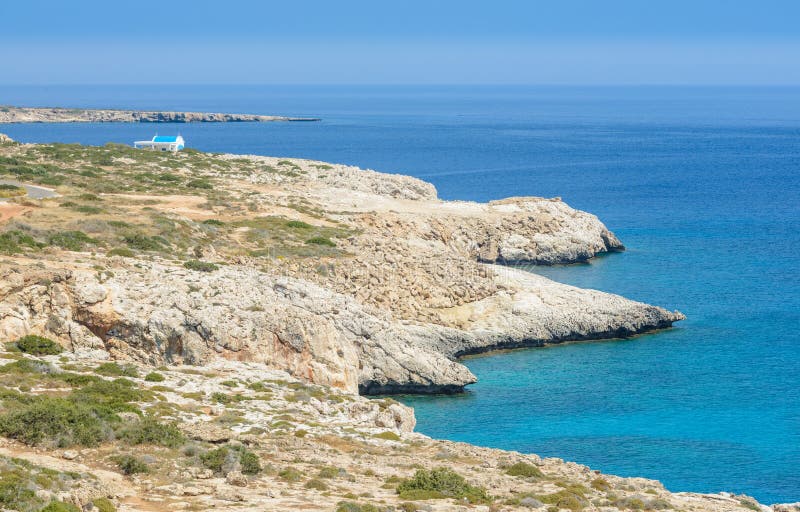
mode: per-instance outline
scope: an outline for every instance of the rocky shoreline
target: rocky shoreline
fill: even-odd
[[[511,267],[488,264],[484,261],[579,262],[603,252],[622,250],[621,242],[594,216],[571,208],[558,199],[516,198],[484,204],[438,200],[434,187],[414,178],[316,162],[236,155],[211,156],[181,155],[164,162],[174,168],[186,160],[188,174],[193,164],[208,167],[202,174],[226,193],[225,207],[181,212],[158,205],[159,194],[101,195],[95,200],[109,205],[103,218],[102,208],[66,201],[68,207],[98,212],[88,217],[109,240],[95,243],[106,247],[130,239],[133,227],[114,229],[116,218],[136,218],[137,212],[125,205],[138,198],[150,203],[145,216],[163,224],[165,215],[196,235],[182,244],[206,240],[191,250],[219,268],[212,272],[193,272],[146,251],[134,258],[113,256],[104,260],[113,276],[108,278],[78,263],[82,252],[61,251],[56,265],[44,276],[25,267],[6,267],[3,281],[17,284],[0,295],[0,334],[10,338],[34,332],[64,340],[71,349],[104,348],[120,356],[155,364],[174,363],[206,364],[218,358],[260,361],[317,383],[369,394],[459,392],[476,377],[455,359],[461,355],[510,348],[630,336],[670,326],[684,315],[602,292],[571,287]],[[124,151],[106,171],[123,175],[144,153],[120,148],[68,148],[80,152]],[[288,245],[286,239],[315,232],[332,234]],[[44,232],[54,228],[48,225],[22,224],[23,230]],[[77,218],[63,227],[70,234],[80,230],[83,220]],[[65,208],[48,202],[55,212],[31,211],[50,219]],[[51,283],[47,287],[27,285],[29,274]],[[266,236],[286,256],[263,250]],[[38,150],[42,147],[10,145],[12,151]],[[289,256],[298,252],[319,254],[319,258]],[[157,246],[174,233],[162,232]]]
[[[362,394],[459,392],[477,379],[457,358],[491,350],[624,337],[669,327],[684,315],[600,291],[575,288],[501,263],[549,264],[583,262],[598,254],[623,250],[622,243],[593,215],[573,209],[559,199],[529,197],[482,203],[438,200],[434,186],[417,179],[315,161],[193,152],[165,155],[115,145],[99,146],[18,144],[0,136],[0,177],[22,183],[54,186],[57,198],[16,198],[0,205],[0,355],[10,363],[0,366],[0,379],[7,390],[0,401],[0,465],[30,477],[30,503],[57,500],[89,510],[159,510],[204,509],[335,510],[339,512],[569,510],[792,511],[792,506],[764,507],[748,496],[672,493],[652,480],[611,477],[573,463],[431,439],[414,432],[414,411],[389,399],[368,399]],[[115,401],[97,403],[104,416],[80,416],[80,421],[106,422],[86,431],[96,437],[55,439],[34,421],[15,431],[15,419],[55,415],[61,400],[103,400],[113,391]],[[58,488],[42,487],[40,474],[64,469],[84,477],[62,476]]]
[[[248,122],[294,122],[319,121],[319,118],[313,118],[220,113],[122,110],[108,109],[77,109],[63,108],[0,106],[0,124],[13,123],[104,123],[112,122],[121,123],[189,123],[196,122],[201,123]]]

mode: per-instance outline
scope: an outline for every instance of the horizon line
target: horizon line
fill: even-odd
[[[602,88],[643,87],[677,87],[754,88],[791,88],[800,87],[800,82],[796,83],[647,83],[596,83],[590,84],[568,83],[450,83],[446,82],[436,83],[314,83],[307,82],[288,83],[234,83],[196,82],[192,83],[172,82],[159,83],[155,82],[130,83],[116,82],[74,83],[32,83],[0,83],[0,87],[73,87],[100,86],[104,87],[123,86],[172,87],[228,87],[232,86],[241,87],[566,87],[577,88],[581,87]]]

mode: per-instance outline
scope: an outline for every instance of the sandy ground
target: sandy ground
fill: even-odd
[[[5,222],[15,217],[24,214],[31,209],[15,203],[5,202],[0,202],[0,222]]]

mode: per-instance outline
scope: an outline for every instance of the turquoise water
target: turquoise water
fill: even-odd
[[[571,205],[597,214],[629,247],[628,252],[600,258],[587,265],[534,269],[539,273],[562,282],[609,291],[683,311],[689,317],[675,329],[630,340],[580,344],[503,353],[464,360],[480,381],[458,397],[402,397],[417,410],[418,430],[433,436],[575,460],[607,472],[660,479],[672,490],[747,492],[765,502],[800,501],[800,334],[800,255],[800,89],[640,88],[535,88],[153,87],[0,88],[0,103],[208,110],[323,117],[323,123],[208,125],[0,125],[0,130],[22,141],[127,142],[180,131],[191,148],[314,158],[415,175],[435,183],[443,198],[486,200],[512,195],[562,196]]]

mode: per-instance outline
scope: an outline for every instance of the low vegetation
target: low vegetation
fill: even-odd
[[[139,422],[122,422],[118,414],[125,413],[141,414],[139,403],[146,403],[153,400],[153,394],[136,386],[134,382],[123,378],[108,380],[93,376],[59,371],[46,364],[24,359],[0,366],[0,378],[11,377],[17,383],[37,382],[50,386],[69,386],[71,390],[54,395],[22,393],[8,389],[1,395],[0,432],[5,436],[29,445],[54,447],[93,446],[119,437],[129,444],[151,443],[166,446],[175,446],[183,437],[173,426],[160,423],[151,418],[145,418]]]
[[[400,498],[408,500],[420,500],[450,498],[465,499],[471,503],[482,503],[490,501],[485,489],[471,485],[459,474],[448,468],[437,468],[432,470],[418,469],[412,478],[400,482],[396,490]]]
[[[38,512],[42,510],[78,510],[74,508],[51,508],[65,504],[58,502],[49,503],[45,496],[51,493],[68,492],[82,481],[90,477],[90,475],[72,472],[64,472],[38,466],[22,459],[0,456],[0,509],[27,512]]]
[[[577,484],[567,484],[561,483],[562,490],[548,494],[535,496],[538,500],[545,504],[554,506],[558,510],[565,509],[577,512],[582,510],[590,504],[586,496],[588,490],[584,487]]]
[[[27,335],[17,340],[15,344],[18,349],[22,352],[34,355],[55,355],[60,354],[63,350],[61,346],[55,342],[47,338],[35,335]]]
[[[131,445],[137,445],[146,444],[166,447],[169,448],[177,448],[181,446],[186,442],[186,438],[176,425],[169,423],[163,423],[153,417],[147,416],[138,421],[123,427],[118,431],[118,437]]]
[[[303,220],[255,213],[260,209],[252,191],[226,187],[227,176],[242,177],[267,174],[292,180],[306,172],[296,163],[287,159],[273,166],[248,159],[227,159],[196,151],[185,151],[177,155],[164,155],[159,152],[138,151],[124,145],[110,144],[101,147],[70,144],[42,144],[38,145],[4,145],[0,161],[0,177],[55,187],[61,197],[56,200],[43,200],[30,203],[23,223],[15,220],[0,227],[0,254],[37,254],[49,247],[69,251],[94,251],[112,256],[152,256],[173,257],[187,262],[187,267],[199,271],[211,271],[216,268],[201,260],[196,249],[201,246],[213,248],[220,262],[245,255],[251,258],[269,260],[285,258],[330,258],[345,256],[336,240],[351,236],[353,231],[331,219],[316,206],[296,197],[287,206],[304,216]],[[199,199],[196,207],[207,211],[210,218],[193,220],[161,206],[174,197]],[[0,196],[24,194],[25,189],[14,185],[0,187]],[[311,224],[306,218],[319,219]]]
[[[121,365],[115,362],[110,362],[108,363],[104,363],[98,366],[95,370],[96,373],[104,376],[127,377],[131,377],[135,378],[139,376],[136,367],[128,365]]]
[[[226,474],[234,470],[238,470],[247,475],[254,475],[260,473],[262,469],[259,457],[254,453],[246,448],[242,445],[226,445],[205,452],[200,455],[200,460],[205,467],[219,474]]]
[[[26,191],[24,187],[20,187],[15,185],[7,184],[0,183],[0,198],[9,198],[22,196],[26,195]]]
[[[539,468],[531,464],[523,462],[518,462],[507,468],[506,473],[507,475],[525,478],[542,478],[544,475]]]
[[[126,454],[113,457],[112,458],[122,473],[126,475],[131,475],[141,473],[147,473],[151,470],[147,463],[135,456]]]
[[[162,382],[166,379],[165,378],[162,374],[155,372],[150,372],[145,376],[144,380],[147,382]]]
[[[188,261],[184,263],[184,267],[191,270],[202,272],[212,272],[220,268],[216,264],[208,262],[201,261],[193,259]]]

